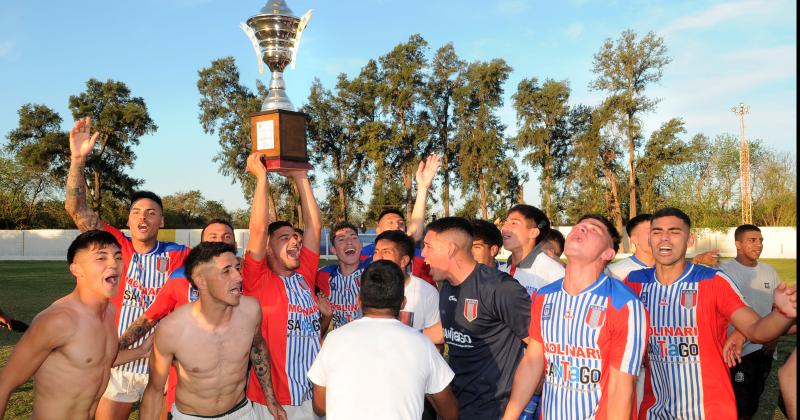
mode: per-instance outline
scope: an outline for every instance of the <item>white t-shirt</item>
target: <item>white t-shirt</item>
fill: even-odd
[[[406,299],[406,303],[401,312],[410,312],[412,314],[412,328],[421,331],[434,325],[440,322],[439,303],[439,297],[437,289],[425,281],[411,274],[409,283],[405,286],[404,293]]]
[[[318,355],[308,373],[308,377],[314,384],[326,387],[326,416],[327,420],[384,419],[419,420],[422,416],[425,394],[434,394],[442,391],[452,380],[455,375],[432,343],[426,336],[394,319],[372,318],[365,314],[364,318],[353,321],[329,333]]]
[[[529,258],[527,257],[521,262],[519,266],[510,266],[508,262],[500,265],[498,269],[510,274],[513,277],[527,290],[529,295],[531,295],[540,288],[564,277],[565,269],[562,264],[540,251],[534,258],[530,266],[526,267]]]
[[[615,262],[608,264],[606,270],[611,276],[624,281],[630,272],[650,267],[633,255],[630,256]]]
[[[773,267],[768,264],[759,261],[755,267],[748,267],[743,265],[734,259],[721,261],[719,267],[736,284],[749,306],[763,318],[772,311],[774,296],[774,291],[780,282],[777,273]],[[755,344],[747,341],[742,351],[742,355],[749,354],[763,347],[761,344]]]

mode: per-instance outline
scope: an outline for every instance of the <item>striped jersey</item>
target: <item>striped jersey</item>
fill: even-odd
[[[513,262],[511,257],[504,263],[499,265],[498,269],[509,274],[517,280],[527,291],[531,297],[536,291],[536,290],[544,286],[564,277],[565,269],[562,264],[541,251],[541,246],[537,245],[533,250],[518,263]]]
[[[300,405],[312,398],[312,387],[307,374],[320,349],[320,315],[318,306],[313,293],[314,287],[314,280],[319,262],[319,255],[301,246],[300,257],[300,267],[288,277],[278,276],[267,267],[266,260],[256,261],[246,254],[242,270],[243,286],[244,294],[258,299],[262,308],[262,319],[261,332],[270,353],[271,376],[276,399],[282,405]],[[251,368],[247,397],[253,402],[266,405],[265,396],[255,373]]]
[[[647,342],[647,312],[635,294],[621,282],[602,273],[592,284],[575,296],[568,294],[563,287],[563,279],[542,287],[535,295],[531,310],[530,338],[542,343],[545,360],[545,373],[541,404],[542,418],[565,419],[605,419],[607,406],[615,402],[608,400],[608,382],[612,367],[626,374],[637,375]]]
[[[322,268],[317,272],[315,282],[317,287],[328,296],[333,313],[333,322],[334,328],[338,328],[354,320],[361,318],[362,314],[361,308],[358,304],[356,299],[360,290],[360,279],[364,269],[367,265],[363,259],[358,268],[352,273],[348,275],[344,275],[340,272],[338,264],[332,264]]]
[[[124,273],[121,279],[124,287],[120,287],[112,302],[117,309],[116,318],[118,333],[120,337],[132,323],[142,315],[151,304],[172,272],[181,266],[190,249],[185,246],[170,242],[157,242],[154,248],[148,252],[142,254],[135,251],[131,239],[112,226],[105,224],[103,230],[112,234],[120,244],[123,257]],[[123,371],[140,374],[148,374],[148,358],[142,358],[114,368]],[[148,333],[132,346],[139,346],[153,332],[152,328]]]
[[[411,273],[416,276],[424,280],[435,287],[437,286],[430,273],[430,266],[426,264],[422,256],[420,247],[414,247],[414,255],[411,261]],[[375,244],[370,244],[363,247],[361,253],[361,260],[367,265],[371,264],[374,253]]]
[[[629,274],[633,271],[651,267],[643,262],[634,255],[633,255],[607,265],[607,273],[620,280],[626,279]]]
[[[729,373],[722,356],[722,347],[727,336],[727,327],[732,313],[747,305],[733,282],[723,273],[709,267],[687,263],[685,270],[677,280],[669,285],[662,284],[656,278],[655,268],[633,271],[625,281],[638,295],[650,314],[647,373],[645,379],[645,393],[639,413],[639,419],[679,418],[684,419],[737,419],[736,404]]]

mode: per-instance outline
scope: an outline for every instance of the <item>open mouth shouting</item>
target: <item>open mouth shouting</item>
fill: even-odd
[[[672,253],[672,247],[669,245],[660,245],[657,249],[657,251],[658,255],[665,256],[670,256]]]
[[[236,286],[230,289],[229,288],[229,293],[235,296],[241,296],[242,292],[242,284],[240,283],[239,282]]]

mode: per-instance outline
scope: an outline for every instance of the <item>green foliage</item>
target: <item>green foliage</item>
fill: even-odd
[[[215,219],[232,220],[232,216],[224,207],[220,202],[206,199],[198,189],[185,192],[180,192],[162,197],[164,208],[165,228],[201,228],[210,220]]]

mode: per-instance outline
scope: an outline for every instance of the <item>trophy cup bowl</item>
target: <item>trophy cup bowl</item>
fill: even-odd
[[[259,13],[249,18],[242,28],[250,38],[259,60],[268,66],[271,72],[268,96],[262,104],[261,112],[250,114],[252,150],[264,153],[267,159],[265,164],[270,171],[295,168],[309,169],[305,134],[307,115],[297,111],[286,94],[283,72],[295,57],[300,36],[310,15],[311,10],[299,19],[286,4],[285,0],[269,0]]]

